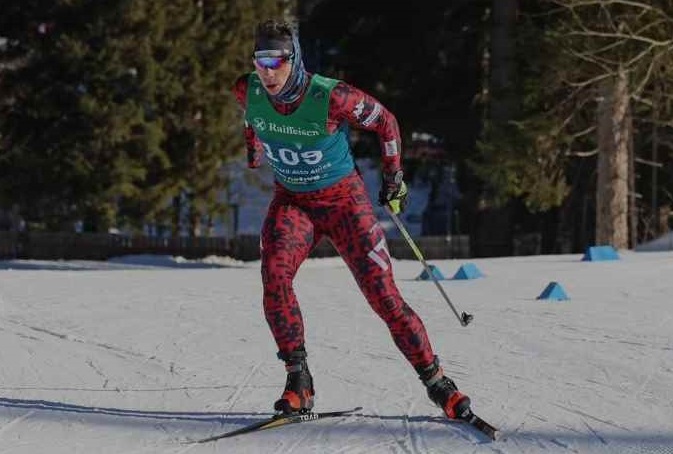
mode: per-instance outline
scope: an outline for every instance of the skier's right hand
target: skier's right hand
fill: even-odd
[[[404,211],[406,204],[406,199],[408,192],[407,187],[403,179],[403,170],[399,170],[393,173],[384,173],[382,176],[382,185],[379,194],[379,204],[382,206],[387,205],[394,214],[398,214]]]
[[[247,145],[247,164],[248,168],[253,169],[260,167],[261,163],[261,159],[263,152],[263,148],[260,142],[255,139],[252,143],[248,142]]]

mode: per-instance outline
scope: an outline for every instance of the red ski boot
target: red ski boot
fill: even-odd
[[[287,379],[284,391],[280,399],[275,402],[274,409],[285,414],[298,413],[304,413],[310,411],[314,405],[314,395],[313,380],[308,368],[306,358],[307,354],[303,349],[297,350],[285,355],[279,353],[279,357],[285,361],[285,366],[287,373]]]
[[[443,371],[439,364],[438,358],[436,356],[432,364],[423,368],[417,368],[419,377],[426,387],[429,398],[438,406],[442,409],[447,417],[451,419],[461,419],[468,420],[472,414],[469,397],[461,393],[453,381],[444,375]]]

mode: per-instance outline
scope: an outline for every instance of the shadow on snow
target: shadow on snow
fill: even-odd
[[[0,397],[0,414],[21,410],[31,411],[35,417],[56,418],[63,417],[58,413],[66,413],[91,416],[86,421],[94,423],[99,416],[109,418],[104,424],[128,424],[138,428],[138,422],[144,420],[155,429],[158,421],[193,424],[200,424],[201,429],[194,427],[195,432],[216,431],[225,426],[242,426],[258,422],[274,414],[269,412],[215,412],[159,411],[78,405],[64,402]],[[651,449],[673,446],[673,434],[633,432],[605,433],[588,432],[583,434],[575,431],[550,430],[526,430],[502,431],[500,440],[492,443],[494,447],[499,446],[506,452],[511,448],[532,444],[539,447],[541,443],[549,448],[562,447],[568,449],[579,446],[598,445],[620,449],[628,446]],[[401,437],[409,431],[406,423],[418,424],[420,429],[424,431],[423,439],[429,440],[442,438],[447,441],[457,436],[471,443],[491,443],[487,437],[465,424],[458,422],[452,422],[441,416],[380,415],[360,413],[355,413],[345,419],[357,421],[353,424],[332,424],[330,429],[337,432],[344,431],[352,436],[361,433],[365,435],[370,432],[380,433],[382,429],[380,424],[361,424],[366,420],[400,423]],[[385,432],[390,433],[393,427],[386,427]],[[204,427],[199,423],[208,423],[212,426]],[[446,428],[452,428],[447,434]],[[317,425],[321,422],[311,422]]]
[[[81,414],[113,416],[127,418],[137,418],[153,420],[183,421],[228,424],[248,424],[254,422],[263,417],[269,417],[273,413],[217,412],[193,412],[157,411],[80,405],[63,402],[44,400],[23,399],[0,397],[0,409],[20,409],[43,412],[43,416],[60,412]]]

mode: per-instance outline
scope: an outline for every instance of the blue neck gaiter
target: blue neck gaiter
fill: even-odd
[[[290,74],[285,84],[278,94],[270,96],[273,102],[288,104],[295,102],[302,95],[307,84],[308,79],[302,58],[301,49],[298,38],[297,33],[293,32],[292,36],[293,54],[291,61],[292,66]]]

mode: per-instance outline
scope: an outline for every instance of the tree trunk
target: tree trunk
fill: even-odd
[[[491,68],[490,88],[491,94],[490,104],[491,110],[491,120],[494,124],[502,126],[514,118],[516,111],[516,99],[514,91],[515,67],[515,41],[514,32],[516,25],[519,0],[493,0],[492,4],[491,53]]]
[[[519,0],[492,0],[490,39],[490,53],[484,58],[488,62],[489,76],[486,82],[488,87],[488,120],[496,127],[504,127],[516,117],[515,78],[515,31],[517,16],[517,11]],[[495,207],[480,203],[475,219],[476,225],[473,229],[474,233],[472,239],[474,255],[480,257],[512,255],[513,229],[512,223],[513,211],[511,204],[500,207]]]
[[[606,81],[601,85],[600,101],[598,109],[598,157],[596,207],[596,245],[611,245],[618,249],[628,249],[628,192],[629,146],[631,127],[628,114],[629,106],[628,74],[621,70],[614,79]]]
[[[174,237],[179,237],[181,228],[181,216],[182,204],[180,195],[173,196],[173,218],[171,228],[171,235]]]
[[[636,198],[636,186],[635,163],[635,155],[634,134],[630,133],[628,148],[628,195],[629,213],[628,217],[629,221],[629,247],[634,249],[637,245],[638,239],[638,216]],[[632,126],[633,122],[631,113],[629,110],[628,117],[629,130],[632,131]]]

